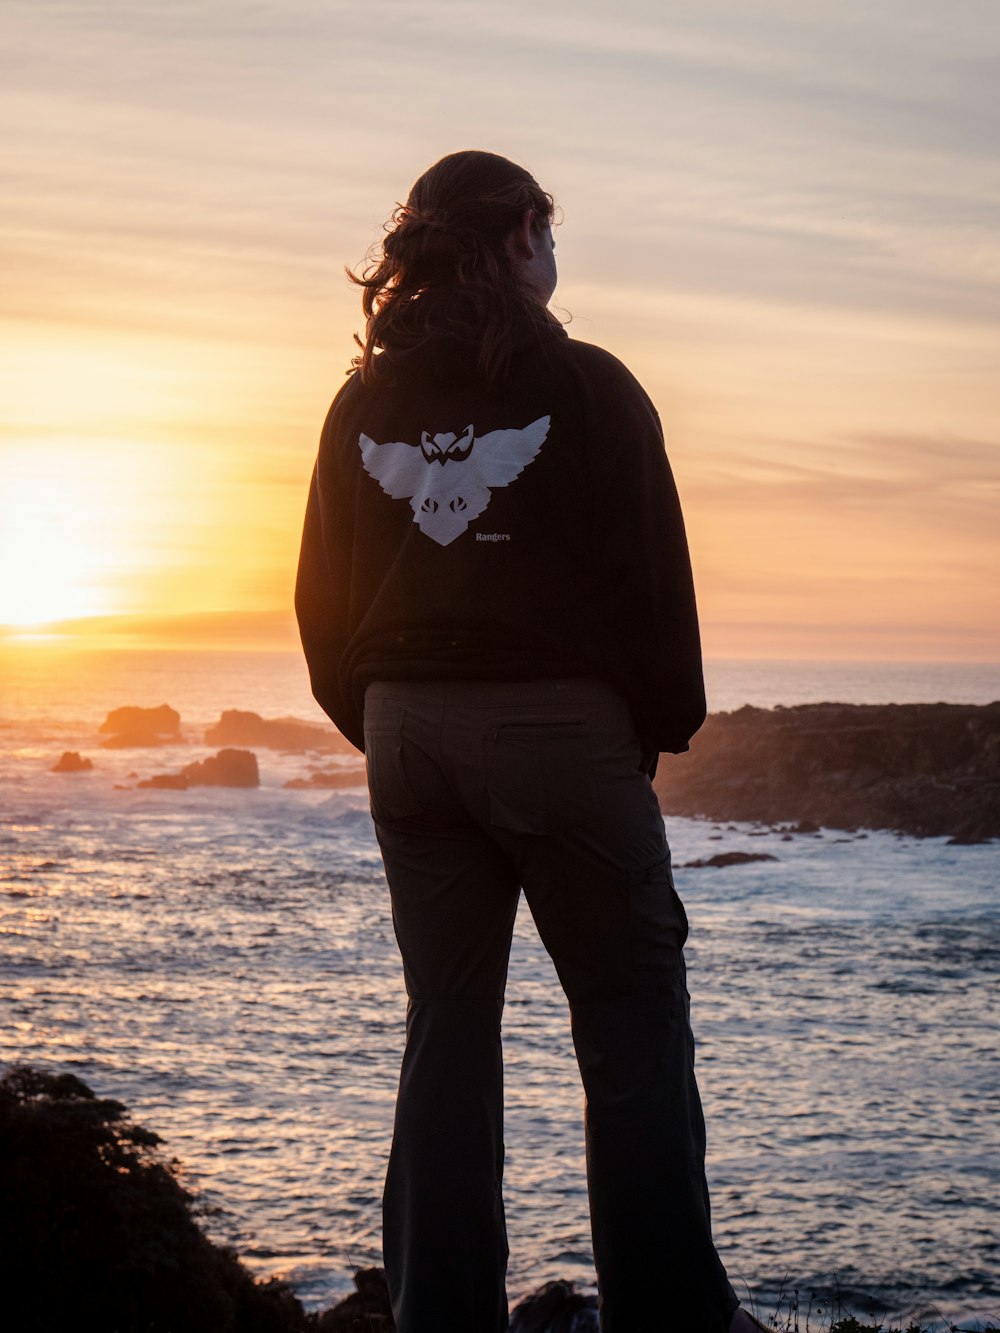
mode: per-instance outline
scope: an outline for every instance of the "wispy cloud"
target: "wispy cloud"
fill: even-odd
[[[218,476],[247,475],[246,508],[258,515],[306,469],[324,402],[338,386],[359,318],[340,266],[357,263],[415,174],[446,150],[480,145],[525,161],[562,202],[560,299],[575,313],[574,334],[608,345],[634,367],[661,407],[699,550],[704,604],[717,619],[784,623],[783,606],[801,613],[817,580],[843,605],[902,606],[917,625],[906,562],[942,618],[973,614],[958,591],[984,563],[997,491],[1000,339],[1000,11],[992,0],[819,1],[667,0],[506,0],[182,0],[8,1],[4,18],[14,38],[0,105],[17,130],[0,144],[10,203],[0,224],[5,280],[0,351],[20,369],[2,439],[67,432],[81,412],[50,384],[72,385],[83,405],[82,439],[99,440],[102,411],[112,434],[166,452],[175,438],[213,458]],[[255,605],[271,559],[277,589],[294,544],[295,506],[281,501],[281,522],[244,581],[223,571],[216,582]],[[209,526],[178,521],[177,550],[217,564],[233,556],[213,547]],[[860,593],[863,564],[880,590]]]

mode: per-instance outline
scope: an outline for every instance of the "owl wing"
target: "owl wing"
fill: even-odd
[[[369,475],[378,481],[383,491],[393,499],[411,499],[420,489],[422,484],[426,487],[428,467],[419,447],[402,442],[393,442],[380,445],[361,432],[359,442],[364,468]]]
[[[543,416],[522,429],[502,429],[490,432],[476,439],[474,451],[466,466],[472,463],[480,481],[490,488],[508,485],[534,460],[547,436],[550,424],[550,416]]]

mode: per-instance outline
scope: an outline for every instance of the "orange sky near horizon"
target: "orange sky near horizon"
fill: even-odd
[[[1000,20],[990,7],[966,0],[947,14],[923,0],[896,0],[883,10],[766,0],[749,16],[736,0],[708,0],[696,14],[679,5],[627,0],[610,16],[596,0],[559,0],[541,14],[524,0],[456,5],[340,2],[131,4],[102,0],[77,10],[17,0],[7,9],[18,52],[0,101],[18,131],[0,145],[11,200],[0,227],[6,274],[0,314],[0,637],[34,642],[47,622],[65,622],[55,642],[295,646],[291,599],[303,506],[322,418],[349,361],[360,305],[341,268],[358,264],[415,175],[444,151],[485,146],[523,161],[560,202],[558,309],[571,313],[570,335],[605,345],[633,369],[659,407],[687,516],[708,656],[1000,661],[1000,522],[1000,148],[986,126],[1000,122],[1000,96],[990,72],[1000,51]]]

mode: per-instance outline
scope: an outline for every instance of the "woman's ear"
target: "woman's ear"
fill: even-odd
[[[534,258],[537,242],[537,233],[535,227],[536,215],[534,209],[527,209],[506,238],[506,247],[512,260],[530,260]]]
[[[535,210],[527,209],[506,237],[505,248],[516,278],[524,288],[532,293],[543,305],[547,305],[553,294],[557,283],[557,274],[550,228],[547,220],[541,220]]]

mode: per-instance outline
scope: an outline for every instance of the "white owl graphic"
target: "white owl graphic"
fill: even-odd
[[[415,522],[423,533],[442,546],[450,544],[489,506],[492,488],[507,486],[534,460],[547,436],[551,418],[545,415],[521,429],[498,429],[476,438],[471,423],[459,437],[452,432],[430,435],[422,431],[420,447],[399,441],[379,445],[362,432],[358,438],[364,467],[391,499],[409,499]]]

